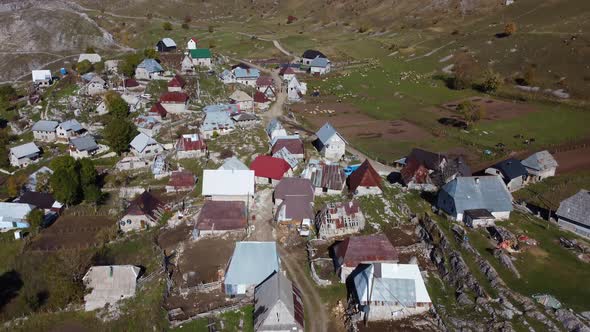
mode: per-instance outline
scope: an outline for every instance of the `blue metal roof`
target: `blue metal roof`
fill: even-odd
[[[462,213],[466,210],[479,209],[485,209],[491,212],[501,212],[512,211],[512,197],[505,184],[499,176],[494,175],[490,176],[470,177],[458,177],[443,186],[441,190],[446,192],[454,200],[457,213]],[[439,207],[444,205],[439,203]]]
[[[216,112],[224,112],[233,113],[238,112],[238,106],[234,104],[215,104],[213,105],[209,105],[204,107],[203,110],[205,113]]]
[[[311,67],[318,67],[325,68],[329,64],[329,60],[325,58],[317,57],[315,59],[311,61],[310,66]]]
[[[143,68],[150,73],[158,72],[162,72],[164,71],[162,67],[156,60],[152,59],[145,59],[136,67],[141,68]]]
[[[331,136],[337,135],[341,137],[343,141],[347,142],[346,141],[336,130],[330,123],[325,123],[316,134],[316,135],[324,145],[325,144],[333,137]]]
[[[238,67],[233,70],[234,74],[237,79],[244,78],[257,78],[260,76],[260,72],[258,69],[252,68],[246,69],[239,67]]]
[[[50,132],[55,131],[57,127],[59,124],[57,121],[41,120],[35,123],[32,128],[32,131],[39,131]]]
[[[276,242],[236,242],[236,246],[227,272],[225,276],[224,284],[235,285],[257,285],[263,281],[275,271],[280,271],[280,260],[276,245]]]
[[[234,122],[231,118],[229,112],[220,111],[215,112],[207,112],[205,118],[201,127],[201,130],[205,131],[216,130],[222,128],[234,128],[235,126]]]

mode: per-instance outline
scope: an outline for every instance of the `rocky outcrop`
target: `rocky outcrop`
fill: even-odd
[[[573,332],[590,332],[590,328],[586,325],[572,312],[566,309],[558,309],[555,313],[555,317],[568,331]]]

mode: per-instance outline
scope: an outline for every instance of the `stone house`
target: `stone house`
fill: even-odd
[[[365,228],[365,218],[358,202],[359,201],[353,200],[346,202],[327,203],[316,216],[315,222],[319,238],[328,238],[336,236],[340,236],[359,232]]]
[[[59,123],[56,121],[43,120],[39,120],[33,125],[32,129],[34,140],[38,141],[47,142],[52,142],[56,140],[56,128],[58,127]]]

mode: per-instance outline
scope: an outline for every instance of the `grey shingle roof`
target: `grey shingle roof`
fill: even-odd
[[[556,213],[560,217],[565,218],[573,221],[590,227],[590,191],[583,189],[574,195],[562,201]]]
[[[71,144],[79,151],[90,151],[98,149],[98,146],[93,136],[89,135],[88,135],[80,137],[71,139]]]
[[[41,120],[35,123],[32,128],[32,131],[41,131],[48,132],[55,131],[55,130],[59,124],[57,121]]]
[[[495,168],[499,170],[507,180],[508,179],[511,180],[521,176],[526,176],[528,173],[524,167],[519,160],[512,158],[505,160],[500,162],[493,166]]]
[[[16,146],[10,149],[11,154],[15,156],[17,158],[22,158],[28,156],[34,155],[41,152],[40,151],[38,147],[37,147],[35,143],[32,142],[17,146]]]
[[[521,164],[526,167],[534,170],[541,171],[550,169],[558,167],[558,163],[554,158],[547,150],[543,150],[534,154],[523,160],[522,160]]]
[[[158,143],[153,139],[153,138],[143,133],[140,133],[131,141],[130,146],[136,150],[140,152],[144,152],[142,151],[149,145]]]
[[[255,299],[254,322],[255,330],[259,330],[277,303],[282,303],[285,307],[290,317],[280,317],[278,321],[285,322],[297,322],[299,329],[303,329],[304,322],[303,317],[303,305],[300,291],[284,276],[280,273],[275,273],[255,288]],[[279,310],[280,313],[284,313],[284,311]]]
[[[138,66],[138,68],[143,68],[147,71],[151,73],[156,72],[162,72],[163,70],[162,66],[155,60],[153,59],[144,59]]]
[[[310,66],[313,67],[318,67],[325,68],[329,64],[329,60],[325,58],[318,57],[311,61]]]
[[[67,120],[58,125],[65,131],[73,131],[78,132],[76,131],[81,131],[83,128],[80,123],[76,120],[74,119],[70,119],[72,120]]]
[[[330,123],[325,123],[316,133],[316,135],[323,144],[325,144],[335,135],[339,135],[342,139],[342,140],[346,142],[346,141],[336,130]]]
[[[469,177],[458,177],[452,181],[443,186],[442,190],[448,193],[449,196],[454,199],[456,209],[458,213],[462,213],[466,210],[481,209],[486,209],[491,212],[499,212],[512,211],[512,197],[501,178],[498,176],[493,175],[491,176]]]

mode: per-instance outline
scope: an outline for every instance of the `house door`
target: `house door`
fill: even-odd
[[[140,223],[141,223],[141,227],[142,229],[146,227],[146,225],[145,220],[141,220]]]

